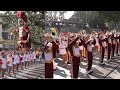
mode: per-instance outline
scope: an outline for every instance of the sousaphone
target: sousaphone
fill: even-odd
[[[50,28],[50,36],[54,39],[59,39],[60,32],[59,31],[57,28]]]

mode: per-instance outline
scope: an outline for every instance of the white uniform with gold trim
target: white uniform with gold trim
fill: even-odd
[[[30,61],[30,55],[29,52],[26,56],[26,61]]]
[[[46,53],[48,52],[45,52],[45,60],[49,62],[50,61],[53,59],[53,55],[51,50],[50,52]],[[53,44],[49,43],[46,45],[50,48],[53,46],[51,45]]]
[[[6,58],[10,60],[10,63],[7,65],[11,67],[12,65],[12,57],[10,57]]]
[[[96,46],[100,45],[99,44],[98,38],[95,39],[96,41],[95,47]]]
[[[6,58],[2,58],[2,64],[1,68],[4,69],[6,69],[7,68],[6,63],[7,65],[6,60]]]
[[[13,64],[16,65],[17,63],[17,59],[18,59],[17,55],[12,56],[14,57],[14,59]]]
[[[74,45],[73,47],[73,56],[79,57],[80,55],[80,48],[78,46],[77,49]]]
[[[67,49],[68,43],[63,40],[62,41],[60,40],[61,41],[60,44],[60,52],[59,50],[60,55],[64,55],[67,54],[66,47]],[[64,37],[64,39],[65,39],[65,38]]]

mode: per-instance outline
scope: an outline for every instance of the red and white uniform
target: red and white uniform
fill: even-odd
[[[98,38],[95,39],[96,41],[95,47],[96,46],[100,45],[99,44]]]
[[[12,57],[7,57],[7,59],[11,62],[7,65],[10,67],[12,67]]]
[[[64,37],[61,37],[60,42],[60,52],[59,50],[60,55],[64,55],[67,54],[66,48],[68,47],[68,42],[66,42]]]
[[[53,53],[51,51],[46,53],[45,51],[45,60],[49,62],[50,61],[53,59]],[[53,47],[51,45],[53,44],[49,43],[45,46],[48,46],[49,48]]]
[[[16,55],[13,56],[14,59],[13,64],[16,65],[17,64],[18,56]]]
[[[17,54],[16,56],[16,63],[19,64],[20,62],[20,58]]]
[[[34,56],[31,52],[30,55],[30,60],[33,60]]]
[[[26,56],[26,61],[30,61],[30,54],[28,52]]]
[[[4,69],[6,69],[7,68],[6,63],[7,65],[6,60],[7,62],[6,58],[2,58],[2,64],[1,68]]]
[[[33,55],[33,60],[37,59],[36,58],[36,54],[34,50]]]

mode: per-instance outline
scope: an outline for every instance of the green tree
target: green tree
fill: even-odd
[[[101,17],[102,18],[103,18],[105,22],[108,22],[109,26],[111,29],[116,28],[116,29],[120,28],[120,24],[119,26],[120,20],[120,11],[99,11],[99,13]]]

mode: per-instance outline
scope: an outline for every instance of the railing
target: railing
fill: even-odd
[[[3,45],[8,44],[9,45],[10,44],[14,45],[14,41],[12,40],[0,40],[0,44],[5,44]]]

